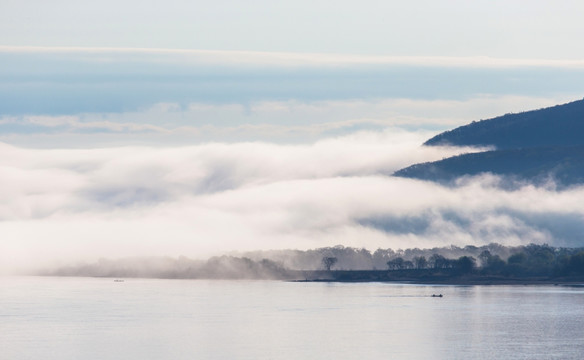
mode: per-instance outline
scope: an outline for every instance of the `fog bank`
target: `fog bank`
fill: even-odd
[[[553,185],[538,188],[525,183],[510,188],[501,185],[505,180],[488,175],[463,179],[453,186],[389,176],[396,170],[413,163],[435,160],[473,149],[429,148],[419,146],[428,134],[389,129],[382,132],[361,132],[302,145],[279,145],[267,143],[214,143],[181,147],[125,147],[93,149],[33,150],[1,144],[0,173],[0,226],[3,236],[0,240],[0,263],[3,271],[82,261],[94,261],[101,257],[114,258],[132,256],[183,256],[202,259],[232,251],[249,251],[265,249],[307,249],[338,245],[360,248],[428,248],[453,244],[459,246],[488,244],[494,242],[509,245],[544,243],[561,246],[579,246],[583,244],[584,225],[584,186],[557,191]]]

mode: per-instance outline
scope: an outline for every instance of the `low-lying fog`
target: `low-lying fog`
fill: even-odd
[[[214,143],[177,147],[119,147],[85,150],[26,149],[4,144],[0,145],[0,199],[0,271],[20,270],[73,262],[132,256],[184,256],[203,259],[228,252],[276,249],[306,249],[338,245],[370,249],[428,248],[450,245],[482,245],[495,242],[507,245],[542,243],[559,246],[581,246],[584,242],[584,186],[556,192],[553,184],[539,188],[528,185],[512,187],[501,186],[504,180],[490,175],[464,179],[450,187],[422,181],[392,177],[394,171],[414,163],[436,160],[473,149],[427,148],[419,145],[433,133],[389,129],[379,132],[360,132],[301,145],[284,145],[261,142],[237,143]]]

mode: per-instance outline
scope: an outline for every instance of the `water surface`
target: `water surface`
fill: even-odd
[[[91,359],[328,359],[504,359],[581,359],[584,352],[584,288],[556,286],[438,286],[378,283],[296,283],[272,281],[228,281],[127,279],[123,282],[115,282],[111,279],[32,277],[3,277],[0,283],[0,359]],[[431,294],[443,294],[444,298],[432,298]]]

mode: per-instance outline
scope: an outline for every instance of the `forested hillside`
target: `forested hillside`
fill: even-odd
[[[442,133],[428,140],[423,144],[429,146],[440,145],[475,146],[493,146],[499,149],[521,148],[528,147],[547,147],[584,145],[584,99],[548,108],[523,112],[515,114],[508,114],[488,120],[475,121],[470,124]]]
[[[446,183],[450,182],[462,176],[471,176],[486,173],[503,176],[507,179],[533,183],[537,185],[548,184],[552,181],[560,188],[584,183],[584,99],[567,104],[515,114],[509,114],[496,118],[475,122],[440,134],[425,142],[425,146],[449,145],[464,146],[493,146],[494,150],[477,153],[464,154],[434,162],[413,165],[395,172],[395,176],[415,178]]]
[[[517,181],[526,181],[540,185],[553,181],[561,188],[577,184],[584,183],[584,146],[577,147],[564,147],[542,148],[514,149],[465,154],[438,161],[413,165],[395,172],[395,176],[423,179],[446,183],[450,182],[461,176],[471,176],[486,173],[505,176]]]

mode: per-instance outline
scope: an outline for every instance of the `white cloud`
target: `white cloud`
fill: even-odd
[[[580,59],[511,58],[480,56],[410,56],[343,54],[295,52],[280,52],[185,49],[159,48],[105,47],[74,47],[6,46],[0,46],[0,53],[27,54],[66,54],[88,62],[105,62],[134,61],[138,59],[145,62],[160,63],[176,63],[195,66],[206,65],[225,65],[236,64],[240,66],[308,67],[373,65],[441,67],[464,68],[531,68],[529,67],[580,69],[584,68],[584,60]]]
[[[142,132],[146,131],[151,132],[167,132],[169,131],[161,127],[148,124],[115,122],[109,121],[80,121],[80,116],[42,116],[39,115],[35,116],[27,116],[23,117],[23,122],[41,127],[53,128],[57,127],[61,127],[65,128],[69,131],[77,131],[94,130],[104,132],[120,132],[124,133],[133,132]],[[156,105],[156,108],[160,107],[166,104]],[[169,108],[163,108],[166,110]]]
[[[388,131],[383,133],[364,132],[305,145],[280,145],[264,143],[209,144],[168,148],[125,147],[84,150],[33,150],[4,145],[0,146],[0,232],[0,259],[4,267],[39,265],[52,261],[90,260],[101,256],[162,255],[202,257],[227,251],[284,248],[305,248],[336,245],[395,248],[477,244],[492,242],[515,244],[534,242],[581,245],[584,187],[562,191],[526,186],[513,190],[498,188],[496,179],[488,176],[463,180],[457,187],[444,187],[433,183],[385,176],[397,169],[415,162],[437,159],[457,153],[460,149],[420,148],[421,135],[414,133]],[[548,218],[562,219],[563,230],[549,222]]]

